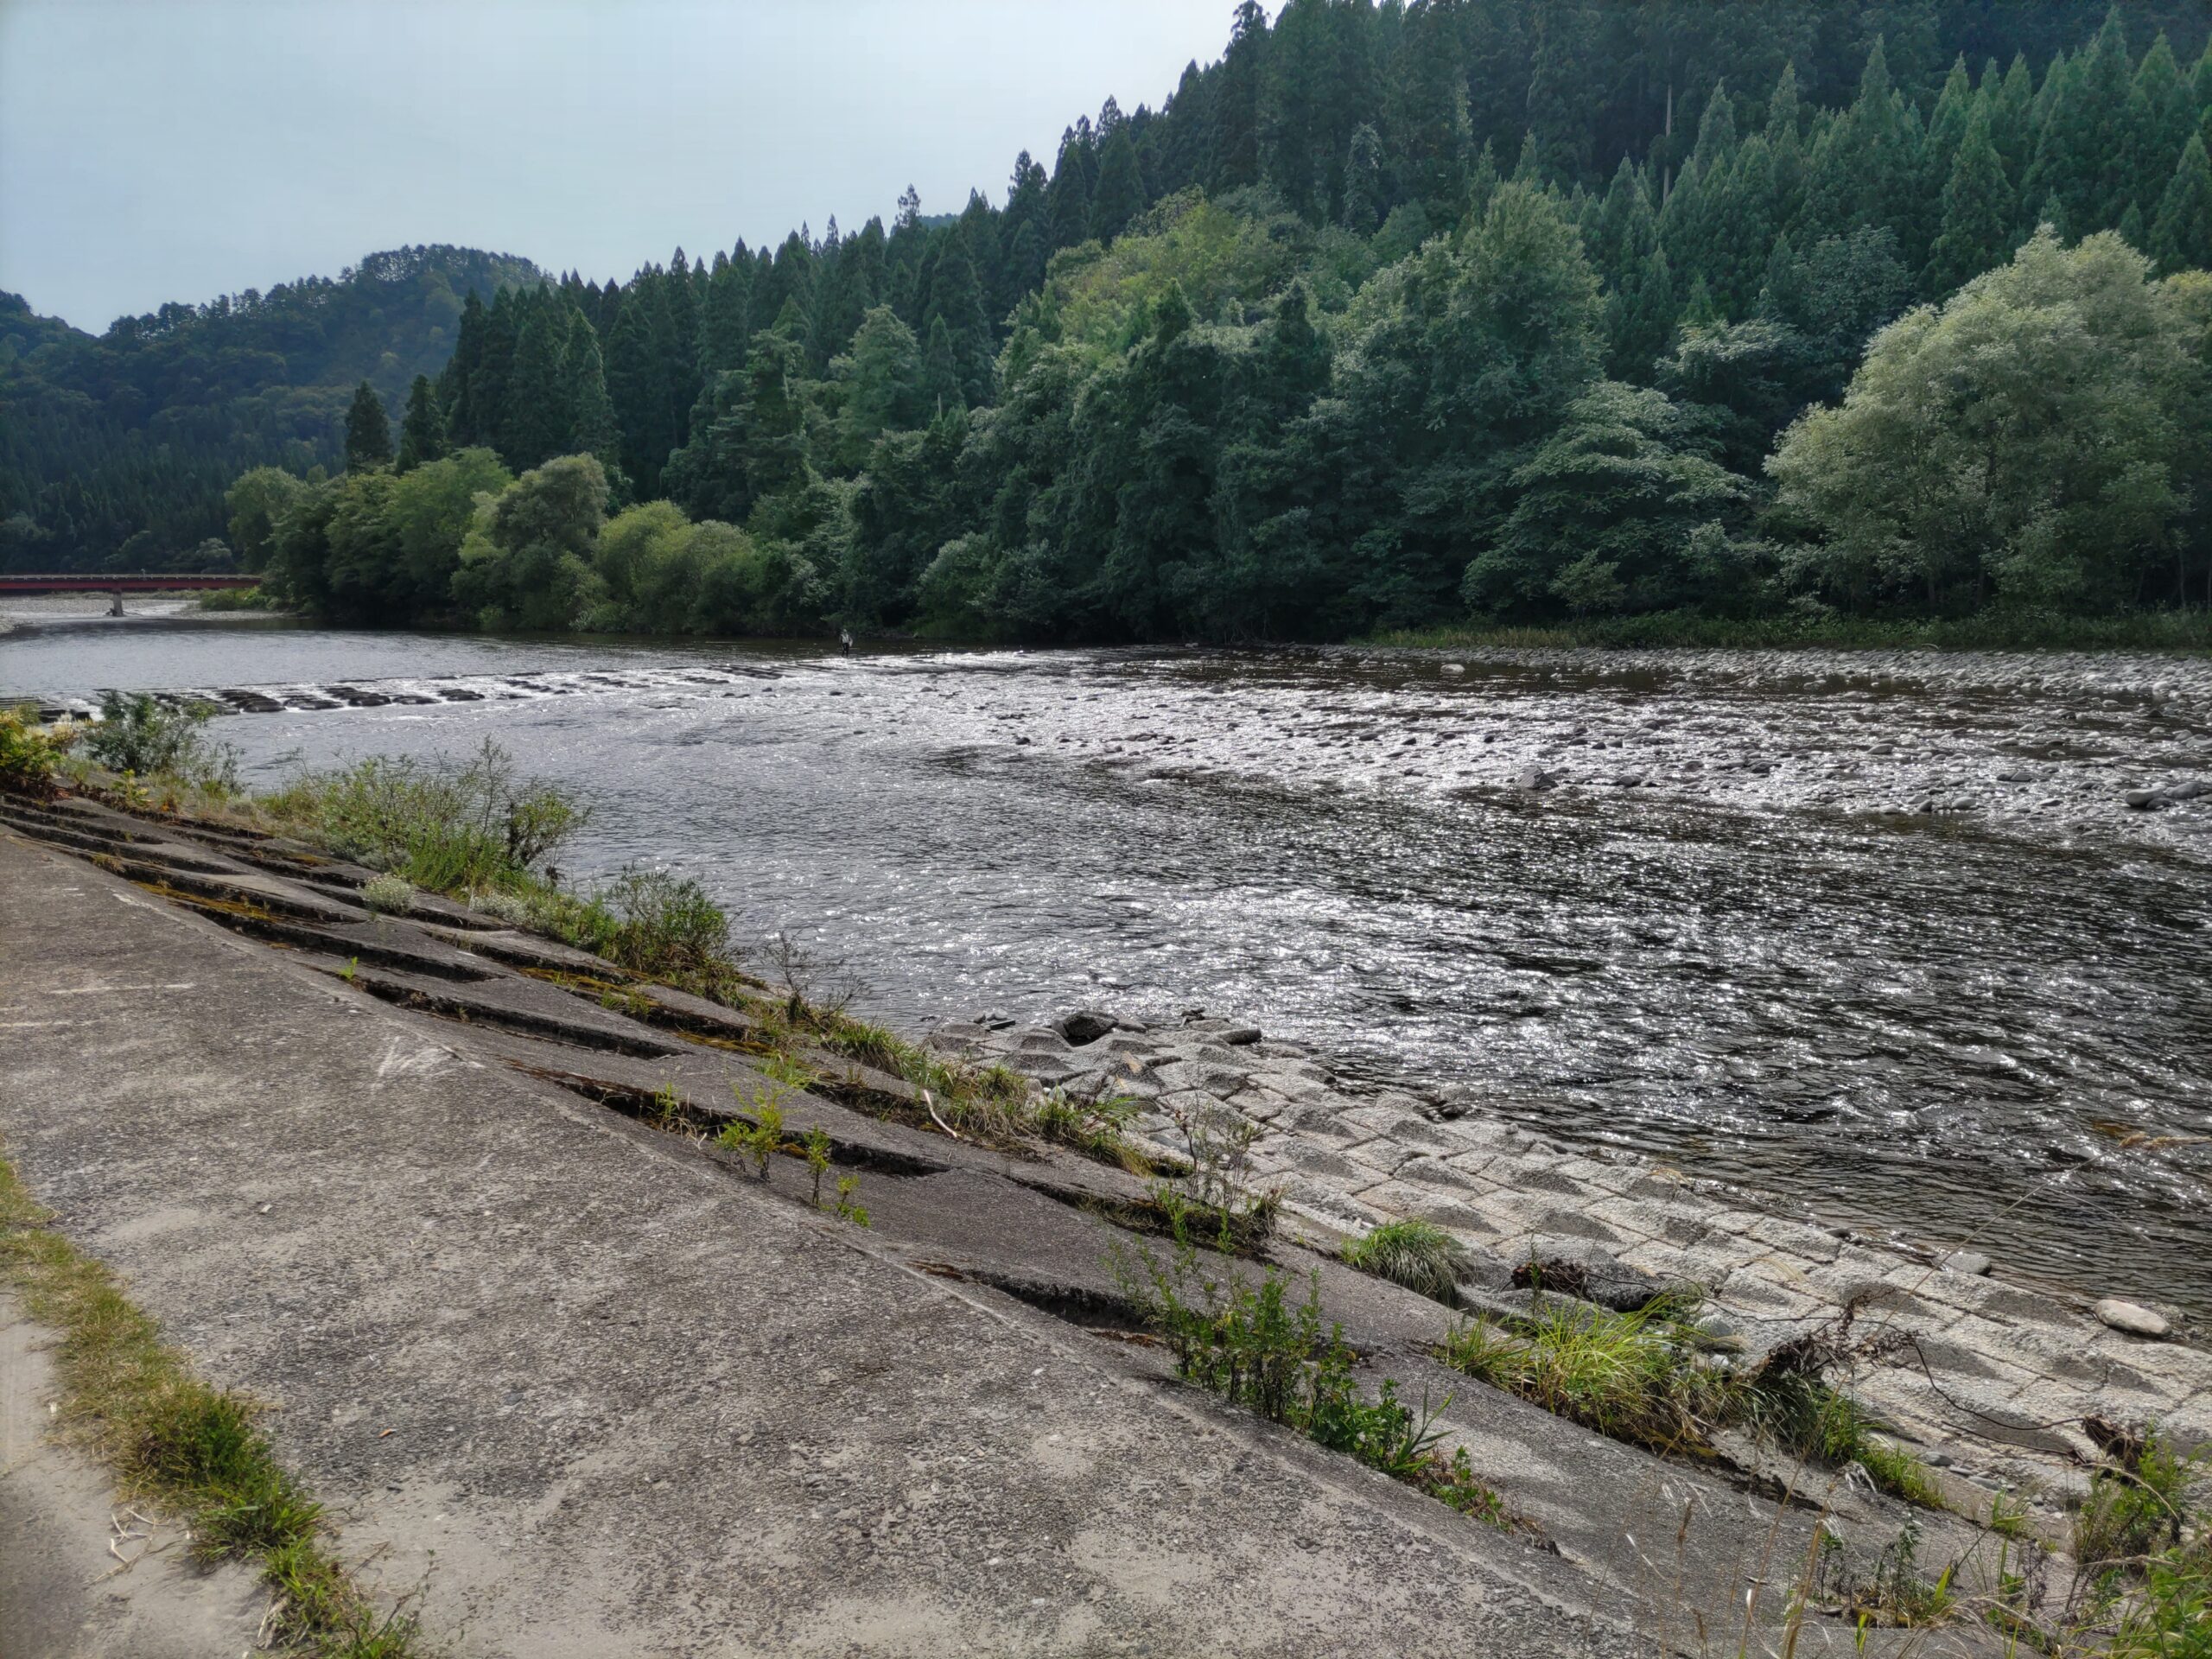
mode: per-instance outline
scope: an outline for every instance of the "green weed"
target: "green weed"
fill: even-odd
[[[1354,1356],[1338,1325],[1322,1321],[1318,1274],[1311,1278],[1305,1300],[1294,1305],[1286,1295],[1286,1277],[1271,1267],[1255,1287],[1241,1276],[1223,1281],[1206,1277],[1196,1249],[1185,1243],[1165,1263],[1147,1250],[1115,1261],[1125,1292],[1166,1344],[1180,1376],[1222,1397],[1427,1492],[1453,1508],[1497,1525],[1507,1524],[1506,1507],[1495,1491],[1476,1478],[1464,1446],[1445,1455],[1433,1410],[1416,1414],[1399,1400],[1395,1379],[1384,1379],[1374,1401],[1364,1399],[1352,1374]]]
[[[743,1084],[733,1084],[733,1091],[751,1113],[751,1119],[733,1119],[718,1135],[718,1143],[753,1162],[757,1180],[766,1183],[772,1160],[776,1154],[790,1148],[785,1139],[785,1116],[781,1105],[788,1091],[780,1086],[747,1090]]]
[[[1338,1251],[1343,1261],[1356,1268],[1390,1281],[1448,1306],[1455,1305],[1457,1281],[1466,1255],[1457,1239],[1442,1227],[1416,1219],[1402,1219],[1380,1224],[1358,1239],[1349,1241]]]

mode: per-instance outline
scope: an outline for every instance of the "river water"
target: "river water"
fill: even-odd
[[[786,648],[340,632],[227,622],[60,622],[0,638],[0,690],[81,699],[102,687],[258,691],[300,705],[220,721],[253,783],[370,753],[459,756],[489,737],[587,798],[594,816],[568,861],[579,880],[640,859],[695,873],[728,905],[746,938],[784,931],[858,975],[861,1005],[906,1020],[988,1010],[1040,1017],[1085,1004],[1151,1017],[1201,1006],[1319,1046],[1357,1069],[1472,1086],[1485,1101],[1564,1140],[1621,1144],[1925,1241],[1974,1248],[2083,1291],[2135,1294],[2212,1312],[2212,798],[2131,810],[2123,792],[2212,776],[2212,663],[2179,658],[1889,653],[884,652],[845,658]]]

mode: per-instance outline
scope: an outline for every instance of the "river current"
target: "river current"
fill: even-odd
[[[2212,778],[2212,663],[2157,658],[1796,652],[866,652],[850,658],[786,648],[379,634],[206,621],[111,623],[52,618],[0,639],[0,693],[82,701],[103,687],[253,691],[288,706],[218,722],[253,784],[373,753],[459,757],[489,737],[591,804],[589,829],[565,860],[577,881],[643,860],[698,875],[729,907],[745,939],[785,933],[858,978],[861,1006],[906,1021],[987,1010],[1041,1017],[1082,1005],[1156,1018],[1204,1006],[1323,1048],[1352,1069],[1454,1084],[1558,1139],[1628,1146],[1853,1220],[1987,1255],[2087,1292],[2133,1294],[2212,1311],[2212,797],[2130,809],[2126,791]]]

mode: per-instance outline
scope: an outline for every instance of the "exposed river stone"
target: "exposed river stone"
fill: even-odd
[[[2101,1322],[2113,1329],[2145,1338],[2160,1339],[2169,1335],[2171,1328],[2168,1320],[2158,1313],[2128,1300],[2108,1298],[2095,1303],[2094,1313]]]

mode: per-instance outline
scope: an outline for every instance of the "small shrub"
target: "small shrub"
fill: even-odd
[[[1347,1242],[1339,1252],[1343,1260],[1356,1268],[1390,1281],[1450,1306],[1456,1303],[1458,1281],[1466,1254],[1456,1238],[1439,1225],[1415,1219],[1401,1219],[1381,1224],[1359,1239]]]
[[[92,760],[113,772],[132,774],[140,779],[165,779],[219,793],[234,793],[238,788],[236,752],[230,746],[209,741],[202,729],[215,711],[205,702],[174,709],[148,694],[107,691],[101,696],[101,719],[83,735],[82,747]]]
[[[338,771],[305,775],[258,801],[266,815],[347,858],[404,876],[419,888],[454,895],[512,887],[535,879],[552,854],[584,824],[588,814],[555,785],[518,777],[512,757],[488,740],[467,762],[457,766],[427,763],[406,758],[372,757]]]
[[[34,710],[0,709],[0,790],[43,798],[53,793],[63,759],[79,737],[81,729],[66,723],[49,728],[41,727]]]
[[[1855,1624],[1862,1649],[1867,1630],[1874,1626],[1924,1627],[1942,1622],[1958,1605],[1954,1586],[1958,1563],[1950,1563],[1932,1580],[1924,1575],[1918,1560],[1922,1535],[1917,1520],[1909,1520],[1876,1560],[1872,1577],[1862,1581],[1843,1567],[1844,1554],[1834,1535],[1821,1529],[1822,1554],[1817,1591]]]
[[[838,1217],[863,1229],[871,1227],[869,1211],[858,1202],[859,1178],[855,1173],[839,1177],[836,1188],[836,1198],[835,1212]]]
[[[414,909],[416,896],[415,887],[403,878],[391,874],[382,874],[372,878],[361,887],[359,896],[364,907],[377,914],[405,915]]]
[[[536,918],[529,901],[521,895],[494,888],[471,892],[465,901],[471,909],[514,927],[533,926]]]
[[[632,866],[594,893],[593,899],[612,920],[599,953],[638,973],[678,980],[712,978],[724,968],[729,944],[729,919],[695,878],[678,876],[668,871]]]
[[[781,1103],[785,1093],[781,1088],[754,1091],[748,1096],[740,1085],[733,1084],[734,1091],[752,1113],[751,1120],[735,1119],[727,1125],[718,1137],[718,1143],[753,1162],[756,1179],[765,1184],[768,1179],[772,1159],[779,1152],[798,1149],[785,1141],[785,1119]]]

